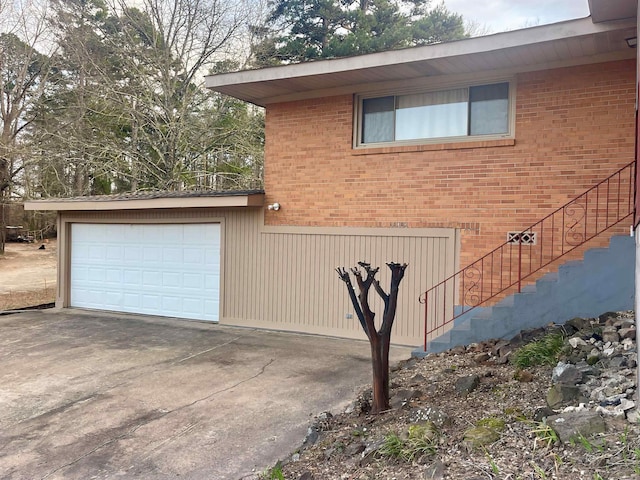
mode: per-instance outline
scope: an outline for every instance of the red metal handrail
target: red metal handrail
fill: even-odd
[[[609,177],[537,222],[513,236],[512,241],[508,241],[426,291],[420,296],[419,301],[425,305],[424,351],[427,351],[427,341],[430,335],[439,330],[444,333],[446,326],[462,315],[515,287],[520,293],[523,280],[625,219],[634,212],[635,161],[623,167]],[[525,238],[528,244],[523,245]]]

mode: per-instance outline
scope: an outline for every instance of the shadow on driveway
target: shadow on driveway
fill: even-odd
[[[171,319],[67,310],[44,310],[0,316],[0,471],[4,479],[173,478],[232,480],[261,471],[299,446],[313,417],[323,411],[339,411],[352,400],[356,391],[370,382],[371,372],[368,342],[245,329]],[[393,361],[410,357],[409,348],[392,349]]]

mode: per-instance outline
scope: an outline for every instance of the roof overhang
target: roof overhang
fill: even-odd
[[[206,87],[216,91],[261,106],[271,103],[360,92],[372,85],[419,79],[501,71],[517,72],[622,59],[635,58],[635,51],[629,48],[625,39],[636,35],[636,17],[595,24],[591,17],[451,42],[345,58],[317,61],[274,67],[220,74],[206,77]]]
[[[588,0],[589,7],[593,23],[606,22],[626,18],[635,18],[637,13],[637,0]]]
[[[264,206],[264,192],[248,192],[247,193],[180,195],[170,196],[159,194],[149,196],[139,195],[77,197],[65,199],[59,198],[24,201],[24,210],[67,211],[95,211],[118,210],[167,209],[202,208],[260,207]]]

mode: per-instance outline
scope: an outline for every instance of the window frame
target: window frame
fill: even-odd
[[[500,77],[496,78],[480,79],[470,82],[463,82],[447,83],[435,85],[431,88],[401,88],[380,90],[354,95],[354,120],[353,149],[379,148],[401,146],[449,144],[458,143],[511,139],[515,138],[515,113],[516,83],[513,77]],[[500,83],[507,83],[509,91],[508,95],[507,120],[508,132],[499,134],[471,135],[425,138],[362,143],[363,113],[363,101],[369,99],[393,96],[397,103],[397,97],[404,95],[438,92],[459,88],[468,88]],[[395,133],[395,113],[394,115],[394,137]],[[468,108],[467,115],[471,115]]]

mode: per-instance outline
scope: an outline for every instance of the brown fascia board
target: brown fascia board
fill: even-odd
[[[482,53],[487,54],[524,46],[531,48],[551,42],[594,35],[605,32],[615,31],[635,26],[635,22],[629,20],[595,24],[590,17],[557,23],[443,43],[345,58],[323,60],[280,66],[218,74],[205,77],[205,87],[263,107],[271,100],[271,95],[263,95],[260,90],[262,86],[268,86],[279,91],[277,97],[281,98],[289,94],[300,94],[299,90],[287,90],[291,80],[296,80],[295,84],[299,85],[306,79],[323,77],[330,82],[332,76],[343,76],[351,72],[365,72],[370,69],[386,68],[392,70],[403,64],[422,62],[427,63],[431,60],[449,59],[454,62],[464,62],[465,57]],[[314,87],[308,90],[309,94],[318,89]]]
[[[54,211],[96,211],[119,210],[168,209],[201,208],[260,207],[264,206],[264,193],[253,193],[244,195],[196,196],[187,197],[141,198],[101,199],[91,198],[83,201],[81,198],[65,199],[30,200],[24,202],[24,210]]]

